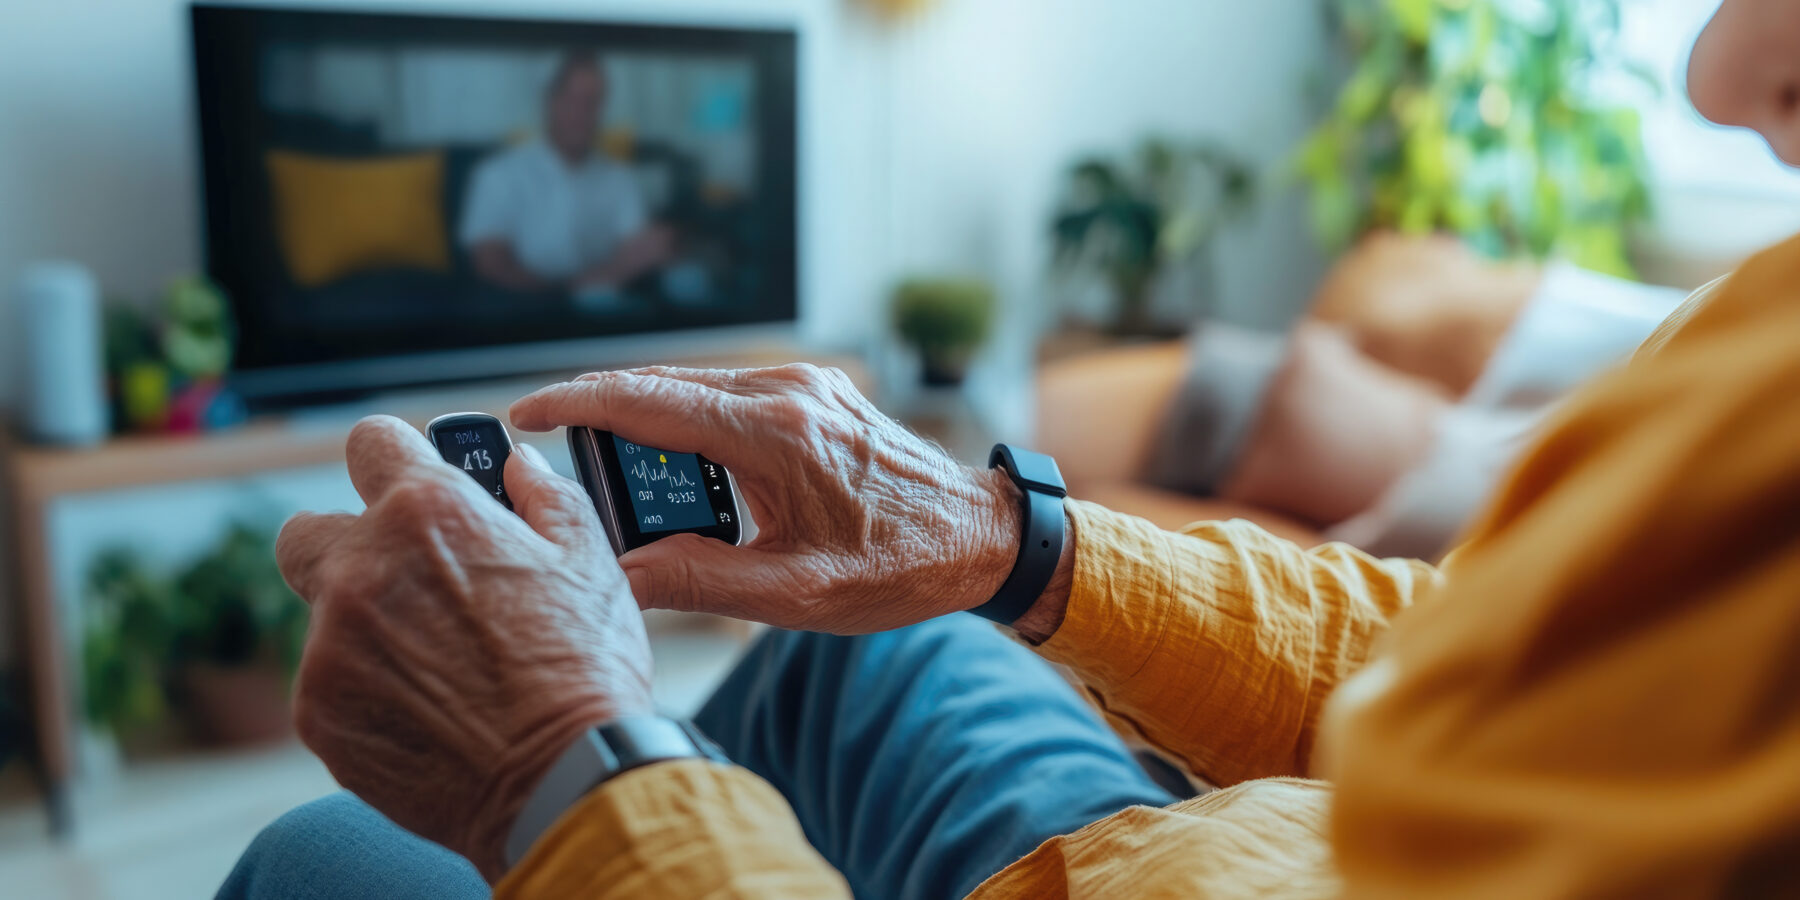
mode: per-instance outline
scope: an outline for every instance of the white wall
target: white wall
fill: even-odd
[[[1312,2],[1216,3],[1187,0],[946,0],[936,14],[895,35],[892,99],[895,111],[884,147],[891,155],[892,257],[897,268],[959,267],[993,275],[1014,304],[1042,305],[1046,226],[1068,164],[1080,154],[1130,151],[1144,135],[1216,139],[1266,167],[1283,159],[1317,117],[1303,100],[1305,79],[1318,72],[1323,39],[1317,7]],[[1226,238],[1221,250],[1222,314],[1241,321],[1269,325],[1284,323],[1302,304],[1321,269],[1293,196],[1274,192],[1262,214]]]
[[[108,291],[140,292],[193,265],[197,257],[196,204],[184,57],[187,45],[177,3],[165,1],[87,0],[78,3],[24,0],[0,11],[0,301],[0,356],[16,359],[12,292],[22,264],[33,259],[69,257],[93,268]],[[0,365],[0,405],[5,405],[17,373]]]

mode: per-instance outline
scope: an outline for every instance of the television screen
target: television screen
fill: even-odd
[[[342,389],[364,381],[421,381],[518,369],[549,357],[524,350],[624,334],[790,320],[796,307],[795,35],[790,31],[304,11],[201,5],[192,10],[206,217],[207,269],[232,299],[240,332],[233,377],[251,395]],[[466,351],[511,348],[505,365]],[[345,365],[370,359],[416,363],[377,369]]]

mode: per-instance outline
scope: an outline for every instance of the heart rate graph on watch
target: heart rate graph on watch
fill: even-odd
[[[625,471],[630,500],[638,529],[647,532],[692,529],[717,524],[703,485],[699,459],[695,454],[668,453],[639,446],[614,435],[612,439]]]
[[[622,553],[676,534],[696,534],[735,544],[740,541],[741,521],[727,470],[699,454],[674,452],[634,443],[611,433],[572,426],[567,433],[577,475],[593,502],[616,553]]]

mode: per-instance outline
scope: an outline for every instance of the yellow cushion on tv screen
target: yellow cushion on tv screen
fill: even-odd
[[[265,156],[272,183],[278,242],[293,280],[302,286],[317,287],[356,272],[372,268],[401,267],[445,271],[450,265],[442,198],[444,161],[440,151],[351,160],[272,150]]]

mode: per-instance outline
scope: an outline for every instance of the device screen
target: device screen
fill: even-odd
[[[507,501],[503,479],[503,470],[509,450],[509,442],[499,426],[492,422],[474,422],[440,428],[435,436],[441,453],[447,462],[462,469],[472,477],[488,492],[503,502]]]
[[[708,485],[714,491],[723,490],[723,484],[714,471],[710,479],[702,475],[702,463],[696,454],[668,452],[632,443],[612,435],[638,529],[644,533],[703,528],[717,524],[711,498],[707,497]]]

